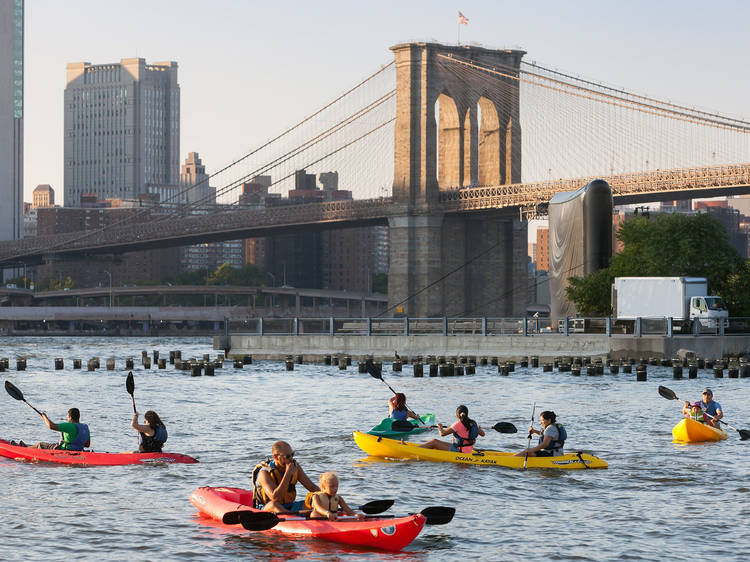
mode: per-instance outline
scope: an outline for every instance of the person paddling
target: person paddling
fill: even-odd
[[[283,441],[276,441],[272,447],[272,456],[259,463],[252,471],[253,495],[253,507],[267,511],[278,513],[298,512],[304,509],[304,500],[296,500],[296,483],[300,483],[308,490],[312,492],[320,491],[319,487],[312,482],[294,458],[295,453],[289,444]]]
[[[406,395],[400,392],[389,398],[388,402],[389,410],[389,417],[395,420],[405,421],[410,417],[421,422],[421,418],[406,406]]]
[[[723,416],[723,411],[721,405],[717,402],[713,400],[713,391],[709,388],[704,388],[702,392],[702,400],[698,402],[702,411],[706,414],[704,423],[713,427],[719,426],[719,421]],[[692,407],[690,402],[684,401],[683,414],[689,417],[690,411]]]
[[[440,436],[453,435],[453,443],[448,443],[437,439],[433,439],[419,446],[425,448],[467,453],[471,453],[477,436],[485,436],[485,432],[475,421],[468,417],[468,408],[464,405],[460,405],[456,411],[457,422],[447,428],[441,424],[437,425]]]
[[[156,412],[149,410],[144,414],[145,426],[138,423],[139,414],[135,412],[130,426],[138,432],[139,444],[138,452],[145,453],[149,453],[154,452],[161,453],[163,445],[167,441],[168,435],[166,428],[164,424]]]
[[[559,456],[564,454],[564,442],[567,437],[567,433],[562,424],[556,423],[556,414],[552,411],[543,411],[540,415],[540,422],[542,426],[542,430],[537,430],[529,426],[529,434],[539,434],[539,442],[537,446],[522,450],[513,456],[543,457],[550,456]]]
[[[334,472],[325,472],[319,476],[320,491],[308,493],[305,502],[305,506],[312,509],[309,517],[312,519],[324,519],[335,522],[338,518],[338,514],[339,508],[345,515],[355,516],[359,519],[363,519],[365,515],[354,512],[346,503],[342,497],[337,494],[339,484],[338,475]]]
[[[58,443],[44,442],[37,442],[34,447],[42,449],[61,449],[66,450],[81,451],[86,447],[90,447],[90,433],[88,425],[80,423],[80,412],[78,408],[69,408],[67,415],[67,422],[56,423],[51,421],[45,412],[41,414],[43,420],[49,429],[61,432],[61,439]]]

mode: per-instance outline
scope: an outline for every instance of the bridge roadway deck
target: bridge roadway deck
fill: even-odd
[[[104,253],[117,253],[214,241],[239,239],[266,236],[303,228],[325,229],[388,224],[388,217],[407,214],[408,208],[388,198],[285,205],[211,213],[207,215],[167,216],[155,215],[153,221],[110,227],[102,230],[32,237],[16,241],[0,242],[0,265],[14,262],[41,263],[45,258]],[[642,173],[559,180],[546,182],[441,190],[439,200],[432,212],[458,213],[521,208],[537,208],[546,204],[555,193],[578,189],[593,179],[603,179],[612,186],[615,204],[624,204],[673,199],[681,199],[750,193],[750,163],[728,165],[651,171]]]

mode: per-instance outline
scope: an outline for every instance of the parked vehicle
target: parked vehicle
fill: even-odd
[[[614,317],[618,320],[632,320],[638,318],[672,318],[675,331],[689,330],[693,320],[698,320],[703,328],[716,329],[721,321],[728,327],[728,310],[721,297],[709,295],[707,279],[696,277],[616,277],[612,291],[612,298]]]

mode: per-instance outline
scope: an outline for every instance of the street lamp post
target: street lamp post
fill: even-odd
[[[109,308],[112,308],[112,277],[110,272],[106,270],[103,272],[108,276],[109,286]]]

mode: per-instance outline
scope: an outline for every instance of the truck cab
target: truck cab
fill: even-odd
[[[718,328],[720,319],[723,319],[724,326],[728,327],[728,311],[726,305],[721,297],[715,296],[693,296],[690,300],[689,314],[691,320],[697,318],[702,326],[708,328]]]

